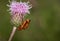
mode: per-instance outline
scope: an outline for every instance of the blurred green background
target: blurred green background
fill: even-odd
[[[60,0],[30,0],[31,3],[33,7],[30,11],[32,13],[26,18],[30,18],[31,20],[31,22],[28,29],[20,31],[16,31],[16,32],[12,40],[13,41],[60,41]],[[13,27],[10,22],[10,15],[8,11],[6,10],[10,9],[5,5],[9,4],[8,0],[0,0],[0,41],[8,41],[8,39]],[[22,0],[25,1],[27,0]]]

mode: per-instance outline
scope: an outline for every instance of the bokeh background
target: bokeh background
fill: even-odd
[[[60,0],[29,0],[31,3],[33,7],[30,11],[32,13],[25,18],[30,18],[31,20],[31,22],[28,29],[20,31],[17,30],[12,40],[13,41],[60,41]],[[13,27],[13,25],[11,25],[10,20],[10,13],[6,10],[10,9],[5,5],[9,4],[8,0],[0,0],[0,41],[8,41],[8,39]],[[24,1],[28,1],[26,0],[21,0]],[[18,1],[19,1],[20,0],[18,0]]]

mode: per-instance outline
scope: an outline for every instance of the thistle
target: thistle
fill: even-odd
[[[14,26],[10,37],[8,41],[11,41],[13,36],[15,32],[17,27],[21,24],[24,18],[27,14],[30,14],[29,8],[30,10],[32,7],[33,6],[29,5],[29,2],[21,2],[23,1],[18,2],[13,0],[9,2],[11,4],[7,5],[9,8],[10,13],[11,17],[11,22]]]
[[[11,16],[11,21],[15,26],[16,24],[16,26],[21,24],[21,23],[24,18],[24,16],[27,16],[25,15],[30,14],[29,8],[30,10],[32,7],[33,6],[29,5],[29,2],[25,2],[19,1],[21,2],[17,2],[13,0],[12,1],[11,3],[10,1],[10,5],[6,5],[10,8],[9,9]]]

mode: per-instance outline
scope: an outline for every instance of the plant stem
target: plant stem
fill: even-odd
[[[14,26],[11,34],[8,41],[11,41],[14,35],[17,28],[17,27]]]

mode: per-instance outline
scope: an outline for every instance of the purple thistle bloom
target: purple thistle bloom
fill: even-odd
[[[6,5],[9,7],[9,11],[11,12],[11,21],[14,25],[18,25],[18,27],[21,23],[23,19],[26,14],[30,14],[29,8],[30,10],[32,7],[33,6],[29,5],[29,2],[23,2],[19,1],[21,2],[17,2],[13,0],[12,1],[11,3],[10,1],[10,5]]]
[[[33,7],[27,3],[29,2],[19,2],[13,1],[10,3],[11,4],[7,6],[11,7],[9,9],[13,15],[14,14],[16,13],[23,14],[30,14],[29,9],[31,9]]]

